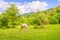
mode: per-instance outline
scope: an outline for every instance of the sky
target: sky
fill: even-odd
[[[35,12],[44,10],[48,10],[47,9],[56,7],[60,5],[60,0],[0,0],[0,14],[3,10],[4,12],[8,6],[9,8],[9,4],[10,4],[14,3],[19,10],[19,13],[22,14],[31,12]]]

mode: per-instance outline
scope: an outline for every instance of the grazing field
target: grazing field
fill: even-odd
[[[0,40],[60,40],[60,24],[54,24],[50,25],[44,25],[44,28],[38,29],[34,29],[33,27],[35,26],[30,26],[29,25],[30,29],[26,31],[27,30],[20,30],[20,29],[19,25],[17,28],[12,28],[4,29],[0,29]]]

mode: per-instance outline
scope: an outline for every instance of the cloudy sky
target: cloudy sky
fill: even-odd
[[[22,14],[30,12],[34,12],[38,11],[45,10],[49,8],[52,8],[60,5],[60,0],[0,0],[0,14],[1,12],[6,10],[6,7],[9,7],[9,4],[14,3],[18,8],[20,13]]]

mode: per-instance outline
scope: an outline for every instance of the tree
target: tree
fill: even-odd
[[[16,15],[19,13],[17,7],[13,4],[11,4],[10,7],[7,8],[6,13],[8,13],[9,17],[8,15],[10,21],[12,25],[12,27],[15,27],[16,23],[15,24],[16,20]]]
[[[8,27],[8,22],[9,24],[8,17],[5,12],[1,12],[3,13],[0,15],[1,19],[0,17],[0,26],[1,28],[6,27]]]

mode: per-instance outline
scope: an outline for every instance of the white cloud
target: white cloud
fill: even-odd
[[[3,1],[5,0],[0,0],[0,9],[3,8],[4,9],[8,4],[8,2]]]
[[[59,1],[60,3],[60,0],[58,0]]]
[[[39,11],[47,9],[48,4],[46,2],[34,1],[32,2],[28,2],[27,4],[27,2],[23,5],[19,7],[20,11],[20,12],[24,13],[33,12]]]
[[[4,0],[0,0],[0,9],[6,9],[6,7],[9,7],[9,4],[13,3],[18,7],[20,14],[22,14],[30,12],[34,12],[43,10],[47,9],[48,4],[46,2],[34,1],[30,2],[26,2],[22,5],[21,3],[12,2],[8,3],[10,2],[5,2]],[[2,4],[1,5],[1,3],[2,3]]]
[[[4,0],[0,0],[0,11],[5,11],[7,7],[10,7],[9,3],[10,4],[14,3],[16,5],[20,5],[20,3],[10,2],[5,2]]]

